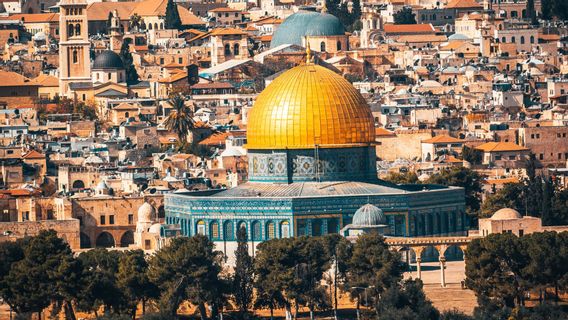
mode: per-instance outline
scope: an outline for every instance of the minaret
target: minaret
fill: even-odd
[[[60,9],[59,28],[60,32],[59,53],[59,86],[60,96],[70,97],[69,84],[73,83],[88,82],[92,82],[91,78],[90,61],[90,44],[88,36],[87,9],[87,4],[86,0],[60,0]]]
[[[119,53],[121,49],[122,45],[123,37],[122,33],[120,29],[120,19],[117,12],[116,8],[113,12],[113,16],[111,20],[111,24],[109,32],[110,34],[110,50],[115,51],[113,52]]]

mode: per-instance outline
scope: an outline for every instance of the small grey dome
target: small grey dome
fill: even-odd
[[[357,210],[354,214],[352,224],[355,226],[364,227],[368,227],[382,225],[386,225],[386,218],[382,210],[375,206],[371,204],[366,204]]]
[[[470,38],[462,34],[456,33],[448,37],[448,40],[470,40]]]
[[[114,52],[110,50],[107,50],[102,52],[98,55],[94,61],[92,69],[124,69],[124,66],[122,60],[119,55]]]

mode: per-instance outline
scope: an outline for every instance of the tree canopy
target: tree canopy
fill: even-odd
[[[395,13],[394,14],[394,23],[397,24],[416,24],[417,22],[415,18],[415,14],[412,12],[412,8],[410,7],[403,7],[402,9]]]

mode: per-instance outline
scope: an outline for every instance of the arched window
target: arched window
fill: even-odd
[[[231,49],[230,44],[225,44],[224,49],[224,54],[227,55],[231,55]]]
[[[81,35],[81,26],[80,24],[76,24],[75,29],[75,35],[77,35],[77,36]]]
[[[74,26],[73,24],[69,24],[68,27],[68,37],[70,37],[74,36]]]
[[[506,37],[502,37],[502,38],[501,42],[504,43],[506,43]]]
[[[151,30],[153,29],[153,27],[151,23],[148,25],[148,29]]]
[[[318,219],[314,219],[313,221],[312,219],[312,236],[321,236],[322,234],[322,221]]]
[[[520,38],[520,42],[521,44],[525,44],[525,40],[524,36],[521,36]]]
[[[266,224],[266,238],[267,240],[272,239],[274,239],[276,235],[275,234],[275,226],[274,222],[271,221]]]
[[[203,220],[199,220],[197,223],[196,229],[196,233],[201,235],[205,235],[205,222]]]
[[[261,241],[262,239],[261,225],[259,221],[254,221],[251,226],[252,235],[252,239],[255,241]]]
[[[511,43],[516,43],[516,40],[515,36],[512,36],[511,39]]]
[[[233,47],[233,54],[236,55],[234,56],[239,55],[239,44],[237,43],[235,43]]]
[[[111,73],[108,73],[108,81],[111,81],[112,75]]]
[[[425,14],[422,14],[421,17],[421,21],[425,21],[426,19]]]
[[[163,31],[164,27],[164,23],[161,23],[160,25],[160,29],[162,29]]]
[[[342,49],[342,45],[340,41],[337,41],[337,51],[341,51]]]
[[[321,52],[325,52],[326,51],[326,47],[325,42],[321,42],[320,45],[320,50]]]
[[[157,30],[158,30],[158,24],[156,23],[154,23],[154,29]]]
[[[78,63],[78,54],[77,50],[73,50],[72,55],[72,62],[74,63]]]
[[[219,223],[216,221],[214,221],[210,223],[210,236],[212,240],[217,240],[220,238],[219,227]]]
[[[432,20],[435,21],[437,17],[436,18],[436,14],[433,14],[432,16]]]
[[[531,36],[530,39],[530,43],[533,44],[534,44],[535,40],[534,36]]]
[[[233,222],[231,221],[227,221],[224,223],[223,230],[223,234],[224,240],[228,241],[232,241],[235,239],[233,227]]]
[[[287,221],[282,221],[280,224],[280,237],[282,238],[286,238],[290,237],[290,229],[289,222]]]

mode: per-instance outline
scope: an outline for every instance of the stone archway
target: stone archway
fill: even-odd
[[[98,236],[96,240],[96,247],[109,248],[114,247],[115,245],[114,237],[109,233],[107,232],[103,232],[98,235]]]
[[[447,247],[444,253],[444,257],[446,258],[446,261],[463,261],[464,259],[464,252],[461,247],[462,246],[456,245],[452,245]]]
[[[83,181],[81,180],[75,180],[72,185],[72,189],[81,189],[85,188],[85,185]]]
[[[132,231],[128,230],[122,236],[120,242],[120,246],[123,247],[127,247],[132,244],[134,244],[134,235]]]
[[[435,262],[439,261],[440,253],[440,249],[439,249],[435,246],[425,246],[421,252],[421,256],[422,262]]]
[[[91,241],[90,237],[86,234],[82,232],[80,234],[80,248],[82,249],[91,248]]]

